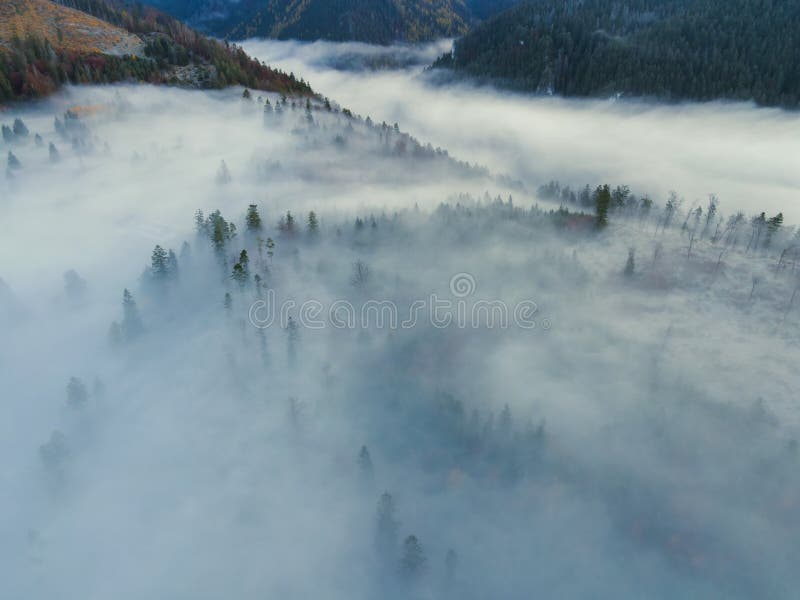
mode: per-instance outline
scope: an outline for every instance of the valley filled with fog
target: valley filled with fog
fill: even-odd
[[[250,41],[247,51],[305,79],[328,98],[297,99],[233,88],[215,93],[136,85],[72,87],[45,101],[0,113],[8,168],[0,183],[0,375],[3,397],[0,431],[0,562],[9,598],[599,598],[793,598],[800,555],[800,412],[797,405],[800,314],[798,259],[800,115],[736,104],[676,105],[524,98],[465,87],[437,87],[420,72],[447,44],[419,49]]]

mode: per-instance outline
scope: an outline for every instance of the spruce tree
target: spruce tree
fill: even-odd
[[[122,336],[124,341],[130,341],[140,336],[144,329],[135,300],[129,290],[125,289],[123,293],[123,319],[121,327]]]
[[[15,136],[20,137],[24,137],[28,136],[29,132],[28,128],[20,118],[16,118],[13,123],[13,132]]]
[[[12,151],[8,151],[7,164],[9,170],[16,170],[21,169],[22,165],[18,158],[16,157]]]
[[[167,278],[174,281],[178,279],[179,274],[178,259],[174,251],[171,248],[168,252],[166,264],[167,272]],[[188,249],[188,245],[185,241],[183,249]]]
[[[372,483],[374,476],[374,472],[370,454],[365,444],[362,446],[358,456],[358,464],[360,475],[362,482],[367,484]]]
[[[407,581],[415,581],[424,573],[426,565],[426,559],[422,548],[416,536],[410,534],[405,540],[403,546],[403,552],[400,561],[400,568],[401,576]]]
[[[308,232],[311,234],[315,234],[317,232],[319,225],[317,217],[314,211],[310,211],[308,214],[307,225]]]
[[[596,222],[597,228],[604,228],[608,223],[608,213],[611,201],[611,193],[608,185],[604,185],[598,187],[595,191],[595,200]]]
[[[395,518],[395,505],[392,497],[388,492],[384,492],[381,496],[378,503],[376,519],[375,548],[379,559],[386,565],[392,563],[395,559],[395,554],[397,547],[397,535],[399,524]]]
[[[262,228],[262,222],[259,214],[257,205],[253,204],[249,205],[246,217],[246,227],[248,232],[254,233],[258,233]]]
[[[151,267],[150,272],[154,281],[161,282],[167,279],[168,275],[168,254],[160,245],[156,245],[151,256]]]
[[[67,404],[72,408],[81,408],[86,405],[88,398],[88,391],[86,386],[80,378],[75,377],[71,377],[67,386]]]
[[[634,249],[630,247],[627,260],[623,273],[627,277],[633,277],[635,269]]]

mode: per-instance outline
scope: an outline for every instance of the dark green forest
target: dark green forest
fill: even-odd
[[[387,44],[397,41],[418,42],[462,35],[475,23],[514,5],[520,0],[309,0],[302,2],[286,0],[242,0],[237,2],[222,0],[153,0],[152,4],[212,35],[234,39],[253,37],[269,37],[281,39],[356,41],[380,44]]]
[[[800,2],[796,0],[631,0],[623,3],[613,0],[530,0],[487,21],[456,42],[452,54],[441,56],[433,68],[449,68],[458,73],[523,91],[581,97],[609,97],[619,94],[673,100],[752,100],[761,105],[797,107],[800,100]]]

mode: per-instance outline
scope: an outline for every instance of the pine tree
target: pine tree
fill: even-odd
[[[287,211],[285,225],[287,233],[292,234],[295,232],[295,221],[290,211]]]
[[[50,141],[48,150],[49,154],[49,160],[52,162],[57,162],[60,157],[59,153],[54,143]]]
[[[232,309],[233,301],[230,293],[226,292],[224,296],[223,305],[225,309],[226,313],[230,314]]]
[[[20,118],[16,118],[13,123],[13,132],[15,136],[20,137],[25,137],[29,135],[29,131],[25,124]]]
[[[635,269],[634,249],[630,247],[627,260],[623,273],[627,277],[633,277]]]
[[[85,406],[88,400],[88,391],[86,386],[80,378],[75,377],[71,377],[67,386],[67,404],[72,408],[81,408]]]
[[[167,278],[174,281],[178,279],[179,274],[178,259],[174,251],[171,248],[168,252],[166,264],[167,274]],[[188,244],[184,243],[183,249],[188,249]],[[184,253],[182,250],[182,254]]]
[[[129,290],[125,289],[123,293],[123,321],[121,327],[122,337],[124,341],[130,341],[138,337],[144,330],[135,300]]]
[[[247,282],[248,278],[247,272],[244,267],[241,263],[236,263],[233,268],[231,278],[239,284],[240,288],[244,288]]]
[[[246,217],[246,227],[248,232],[253,233],[258,233],[262,228],[262,222],[259,214],[257,205],[256,204],[249,205]]]
[[[597,228],[604,228],[608,223],[608,213],[611,200],[611,193],[608,185],[604,185],[598,187],[595,191],[595,200],[596,222]]]
[[[216,180],[218,184],[225,184],[229,183],[232,179],[230,172],[225,161],[222,160],[216,175]]]
[[[198,235],[208,235],[208,224],[206,220],[203,212],[200,208],[196,210],[194,219],[195,223],[195,230]]]
[[[267,255],[270,260],[272,260],[274,253],[275,244],[274,240],[270,237],[268,237],[265,243],[267,250]]]
[[[392,497],[388,492],[384,492],[381,496],[378,503],[376,519],[375,547],[379,558],[385,565],[391,564],[395,559],[395,554],[397,547],[397,535],[399,524],[395,518],[395,505]]]
[[[7,164],[9,170],[16,170],[21,169],[22,165],[18,158],[16,157],[12,151],[8,151]]]
[[[362,446],[358,456],[358,465],[362,482],[367,483],[372,483],[374,476],[374,472],[370,454],[365,444]]]
[[[426,559],[422,548],[418,540],[415,535],[409,535],[404,542],[403,547],[403,553],[400,562],[400,569],[401,575],[405,580],[410,581],[416,580],[424,573],[426,566]]]
[[[151,268],[150,270],[153,280],[161,282],[167,279],[168,275],[168,254],[160,245],[156,245],[152,253],[151,260]]]
[[[317,217],[314,211],[310,211],[308,214],[307,225],[308,232],[311,234],[315,234],[317,232],[319,225]]]
[[[764,246],[766,248],[770,246],[774,235],[779,231],[783,224],[783,217],[782,213],[779,213],[773,217],[769,218],[766,222],[766,226],[767,232],[765,237]]]

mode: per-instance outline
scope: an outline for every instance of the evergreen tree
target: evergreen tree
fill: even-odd
[[[783,224],[783,213],[779,213],[773,217],[769,218],[766,222],[766,230],[767,232],[765,237],[764,246],[765,248],[770,246],[773,238],[775,234],[779,231]]]
[[[274,253],[275,244],[274,240],[270,237],[268,237],[265,243],[265,245],[267,249],[267,255],[270,260],[272,260]]]
[[[18,158],[16,157],[12,151],[8,151],[7,164],[9,170],[16,170],[21,169],[22,165]]]
[[[25,137],[29,135],[29,131],[25,124],[20,118],[16,118],[13,123],[13,132],[15,136],[20,137]]]
[[[392,497],[388,492],[384,492],[381,496],[378,503],[376,519],[375,546],[378,557],[385,566],[392,563],[395,559],[395,555],[397,548],[397,536],[399,524],[395,518],[395,505]]]
[[[295,224],[295,220],[290,211],[287,211],[285,222],[285,228],[287,233],[292,234],[294,233],[296,228]]]
[[[370,454],[365,444],[362,446],[358,456],[358,465],[361,479],[363,483],[370,484],[374,478],[374,472]]]
[[[71,377],[67,386],[67,404],[72,408],[81,408],[85,406],[88,400],[88,391],[86,386],[80,378],[75,377]]]
[[[203,212],[200,208],[196,210],[194,219],[195,223],[195,230],[198,235],[208,235],[208,223],[207,223]]]
[[[230,314],[232,310],[233,302],[230,292],[226,292],[224,296],[223,305],[225,310],[227,314]]]
[[[160,282],[165,281],[168,277],[168,254],[160,245],[156,245],[151,256],[151,266],[150,270],[153,280]]]
[[[174,281],[178,279],[179,274],[178,259],[174,251],[171,248],[168,253],[166,264],[167,270],[167,278]],[[188,249],[188,245],[185,241],[182,249]],[[183,250],[181,254],[184,254]]]
[[[405,540],[403,546],[403,551],[400,563],[400,572],[402,577],[407,581],[415,581],[424,573],[426,566],[426,559],[421,546],[415,535],[409,535]]]
[[[594,193],[595,199],[596,224],[597,228],[604,228],[608,223],[608,213],[611,201],[611,193],[608,185],[598,186]]]
[[[60,157],[59,153],[54,143],[50,141],[48,149],[49,155],[49,160],[54,163],[58,161]]]
[[[237,262],[234,266],[232,272],[231,278],[239,284],[240,288],[244,288],[248,280],[248,276],[247,272],[245,268],[242,264]]]
[[[634,274],[635,268],[634,249],[630,247],[627,260],[623,273],[627,277],[632,277]]]
[[[257,205],[256,204],[249,205],[246,217],[246,227],[248,232],[253,233],[258,233],[262,228],[262,222],[259,214]]]
[[[123,293],[123,319],[121,327],[122,339],[125,341],[130,341],[136,338],[143,333],[144,329],[135,300],[129,290],[125,289]]]
[[[225,161],[222,160],[216,175],[216,180],[218,184],[228,184],[232,179],[232,177]]]
[[[317,217],[314,211],[310,211],[308,214],[307,224],[307,228],[310,234],[314,234],[317,232],[319,225]]]

